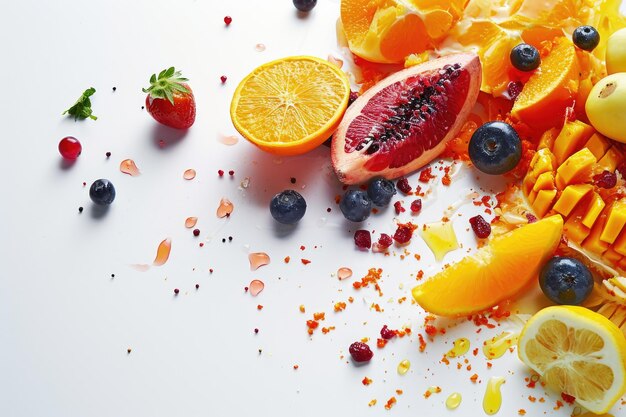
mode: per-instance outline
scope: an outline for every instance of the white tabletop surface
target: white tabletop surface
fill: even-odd
[[[235,135],[227,110],[238,80],[259,64],[283,56],[305,54],[323,57],[338,53],[335,29],[340,0],[322,0],[308,17],[298,17],[290,0],[217,0],[4,1],[0,18],[2,99],[0,103],[4,147],[0,159],[4,179],[0,215],[0,413],[1,417],[320,416],[383,415],[385,402],[394,395],[397,400],[390,416],[481,416],[486,381],[493,376],[504,376],[502,416],[514,416],[523,407],[529,416],[569,416],[570,405],[554,411],[556,395],[525,387],[529,372],[513,352],[494,362],[490,370],[482,354],[466,356],[473,370],[440,364],[440,359],[458,336],[470,338],[473,350],[499,331],[520,329],[518,320],[503,321],[500,328],[476,333],[476,327],[462,320],[419,353],[417,335],[423,334],[424,312],[409,302],[418,269],[430,275],[442,268],[417,235],[407,248],[411,254],[401,261],[402,249],[394,248],[390,257],[356,250],[352,238],[355,226],[343,219],[333,198],[343,192],[330,167],[329,150],[325,146],[301,157],[281,158],[263,153],[241,138],[233,147],[219,142],[220,135]],[[160,127],[142,108],[149,75],[172,65],[184,71],[196,95],[198,111],[196,124],[184,134]],[[441,219],[443,210],[473,190],[498,190],[488,179],[462,169],[447,190],[437,180],[421,214],[412,220],[419,225]],[[288,187],[301,191],[308,203],[307,215],[296,228],[278,227],[268,213],[270,196]],[[459,259],[476,243],[466,219],[485,209],[464,203],[452,219],[463,248],[447,255],[443,263]],[[106,213],[96,212],[88,197],[88,186],[97,178],[108,178],[115,184],[118,197]],[[98,90],[92,100],[97,121],[75,122],[60,115],[90,85]],[[56,149],[59,139],[72,134],[83,143],[83,153],[74,165],[65,167]],[[356,367],[349,359],[348,345],[367,336],[376,355],[368,365]],[[356,292],[351,285],[373,267],[383,268],[382,298],[371,287]],[[383,350],[375,347],[381,325],[412,327],[412,336],[391,341]],[[166,265],[140,272],[131,265],[152,263],[159,241],[172,239],[172,253]],[[394,231],[394,211],[388,208],[359,227],[389,233]],[[305,322],[316,312],[327,313],[320,326],[336,326],[331,333],[308,336]],[[247,258],[249,252],[268,252],[272,263],[251,272]],[[218,219],[214,213],[222,196],[234,201],[235,209],[230,219]],[[120,173],[118,163],[132,157],[142,172],[137,178]],[[446,410],[444,400],[455,390],[463,394],[463,403],[455,412]],[[255,298],[243,290],[254,278],[265,281],[265,290]],[[339,267],[352,267],[355,276],[342,282],[334,275]],[[183,223],[188,216],[198,216],[199,238]],[[395,369],[402,359],[411,360],[411,370],[401,377]],[[355,297],[343,312],[333,313],[333,304]],[[181,177],[187,168],[195,168],[198,177],[188,182]],[[423,398],[428,386],[441,386],[442,392]],[[236,171],[234,177],[218,178],[217,169]],[[528,396],[545,397],[545,403],[530,403]],[[619,404],[611,411],[617,416],[626,413]],[[385,310],[379,314],[369,307],[376,302]],[[222,21],[226,14],[234,19],[228,28]],[[360,382],[366,375],[374,381],[367,387]],[[477,384],[469,381],[473,373],[480,375]],[[399,220],[412,219],[407,211]],[[249,187],[239,186],[247,176]]]

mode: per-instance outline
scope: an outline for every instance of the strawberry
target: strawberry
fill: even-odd
[[[146,98],[146,107],[148,111],[157,122],[173,128],[182,129],[186,129],[193,125],[195,120],[196,108],[195,101],[191,88],[184,82],[188,79],[182,77],[180,71],[176,71],[174,67],[170,67],[169,69],[161,71],[158,76],[154,73],[150,79],[150,86],[141,90],[148,94]]]

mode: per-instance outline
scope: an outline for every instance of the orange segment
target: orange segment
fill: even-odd
[[[282,155],[291,155],[300,154],[311,150],[325,141],[337,127],[347,106],[350,92],[350,86],[347,76],[333,64],[315,57],[301,56],[286,58],[270,62],[259,67],[242,80],[235,92],[231,103],[230,114],[235,128],[247,139],[265,151]]]
[[[563,120],[566,107],[571,105],[578,88],[578,67],[575,47],[569,39],[562,37],[556,40],[552,49],[548,56],[543,59],[538,71],[531,76],[518,97],[511,112],[512,116],[528,124],[543,126],[552,123],[558,123]]]
[[[514,296],[530,282],[537,277],[538,270],[553,253],[560,241],[563,225],[563,221],[560,215],[548,217],[537,222],[523,226],[506,234],[493,238],[487,245],[436,275],[421,285],[413,289],[412,294],[418,304],[428,311],[437,315],[454,317],[467,315],[484,310]]]

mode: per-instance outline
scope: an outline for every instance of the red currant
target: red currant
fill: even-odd
[[[64,159],[73,160],[77,159],[80,154],[81,154],[82,150],[82,146],[78,140],[73,137],[69,136],[62,139],[59,143],[58,148],[61,155]]]

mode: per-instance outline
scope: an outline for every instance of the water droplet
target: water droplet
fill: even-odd
[[[238,136],[234,135],[226,135],[220,134],[218,137],[218,141],[225,145],[230,146],[237,144],[239,140]]]
[[[518,334],[511,332],[507,331],[500,334],[484,342],[482,351],[487,359],[496,359],[502,357],[507,350],[517,344]]]
[[[485,413],[489,415],[493,415],[498,412],[502,404],[502,397],[500,389],[501,385],[506,381],[503,377],[491,377],[488,382],[485,393],[483,401],[483,408]]]
[[[157,253],[153,265],[160,266],[166,263],[169,257],[171,249],[171,238],[167,238],[161,242],[157,249]]]
[[[338,68],[342,68],[343,64],[343,60],[336,58],[334,56],[330,55],[329,54],[327,60],[332,64],[338,67]]]
[[[222,218],[228,216],[233,212],[234,208],[234,206],[232,202],[226,198],[222,198],[218,207],[216,213],[219,218]]]
[[[131,264],[130,266],[136,270],[141,272],[145,272],[149,270],[150,269],[150,265],[144,264]]]
[[[462,396],[459,392],[455,392],[449,395],[445,402],[447,409],[452,410],[458,408],[462,401]]]
[[[337,274],[338,279],[341,280],[347,279],[351,277],[353,273],[351,269],[346,267],[342,267],[338,269]]]
[[[139,176],[140,172],[134,161],[131,159],[124,159],[120,164],[120,171],[131,176]]]
[[[191,180],[195,178],[196,176],[196,171],[193,169],[188,169],[184,171],[183,178],[186,180]]]
[[[245,177],[240,183],[240,187],[243,189],[247,189],[248,188],[250,183],[250,179],[249,177]]]
[[[259,43],[255,45],[255,49],[257,52],[261,52],[265,51],[266,47],[263,43]]]
[[[257,252],[259,253],[250,253],[248,256],[251,270],[255,270],[261,267],[270,263],[270,258],[268,254],[261,252]]]
[[[410,361],[405,359],[406,360],[403,360],[398,364],[397,369],[398,374],[402,375],[406,374],[409,370],[411,365]]]
[[[257,296],[264,288],[264,283],[260,280],[254,280],[250,282],[249,287],[250,294],[253,296]]]
[[[195,226],[197,222],[198,218],[196,217],[188,217],[185,221],[185,227],[187,228],[191,228]]]
[[[470,341],[465,338],[460,338],[454,341],[454,347],[447,352],[446,355],[447,357],[454,358],[463,355],[469,351],[470,347]]]

